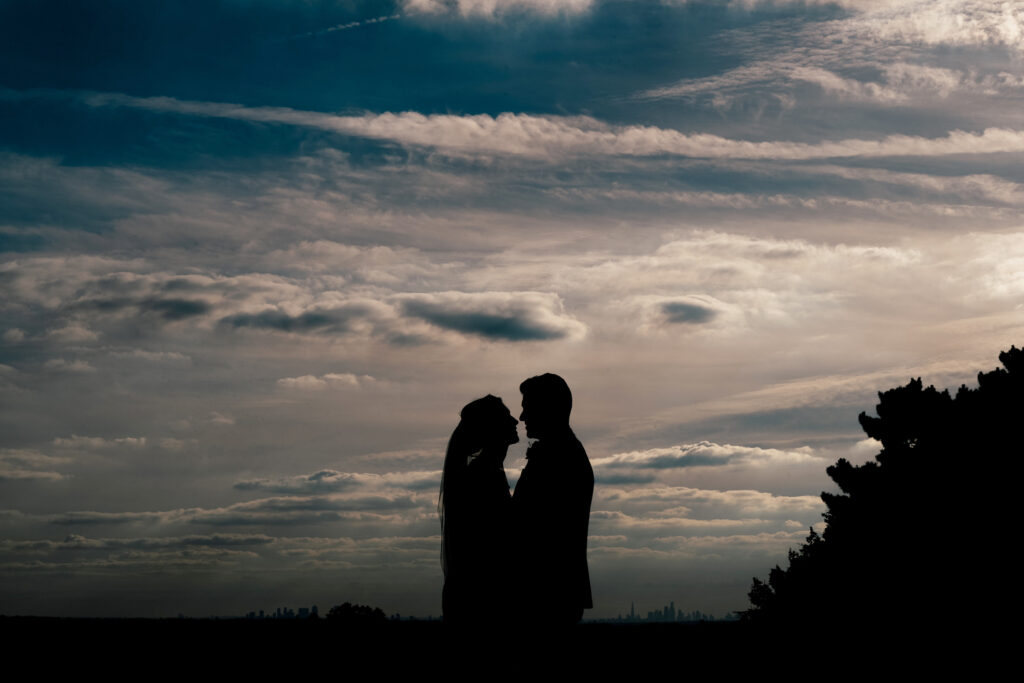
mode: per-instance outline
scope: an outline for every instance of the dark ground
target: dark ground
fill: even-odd
[[[561,631],[485,626],[458,632],[439,622],[387,622],[376,625],[342,625],[322,620],[162,619],[71,619],[0,616],[0,635],[8,661],[32,662],[45,668],[36,671],[71,670],[83,674],[120,673],[111,677],[157,677],[172,672],[177,679],[184,672],[262,679],[283,674],[340,678],[444,677],[499,679],[539,679],[593,678],[710,677],[728,680],[750,676],[770,678],[847,678],[855,672],[861,675],[904,673],[941,670],[969,653],[979,674],[978,663],[990,661],[982,651],[968,650],[961,632],[953,639],[918,638],[913,624],[889,630],[883,638],[878,632],[838,633],[833,629],[784,629],[733,622],[682,624],[582,624]]]
[[[581,624],[565,630],[544,632],[485,625],[469,631],[456,631],[439,622],[388,622],[376,625],[341,625],[323,620],[171,619],[71,619],[28,617],[0,617],[0,637],[8,653],[47,655],[66,661],[107,662],[135,665],[163,662],[172,667],[187,663],[216,662],[248,668],[286,663],[312,674],[352,672],[351,668],[414,672],[421,666],[425,675],[439,667],[471,675],[491,672],[487,677],[511,675],[531,662],[549,673],[597,673],[630,669],[642,672],[723,668],[728,670],[754,654],[758,635],[738,622],[683,624]]]

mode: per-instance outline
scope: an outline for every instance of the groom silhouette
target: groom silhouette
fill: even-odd
[[[549,373],[527,379],[520,386],[523,410],[520,419],[525,424],[527,437],[538,440],[527,450],[527,462],[515,487],[513,498],[513,512],[518,538],[522,591],[519,608],[524,619],[556,625],[574,624],[581,619],[583,610],[593,607],[586,553],[589,517],[594,485],[593,471],[585,450],[569,426],[572,398],[568,385],[560,376]]]

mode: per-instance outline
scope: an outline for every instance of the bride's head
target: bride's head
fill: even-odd
[[[488,395],[467,404],[460,412],[460,421],[449,440],[444,463],[438,505],[442,528],[445,529],[446,510],[450,500],[459,500],[465,493],[465,474],[467,466],[472,456],[485,457],[497,466],[504,460],[508,445],[519,442],[517,426],[518,422],[499,397]],[[442,566],[447,573],[448,540],[442,546]],[[478,461],[482,466],[485,461]]]
[[[519,441],[517,426],[519,422],[501,400],[491,394],[468,403],[460,412],[460,422],[452,436],[453,441],[460,441],[458,451],[467,455],[492,447],[506,446]]]

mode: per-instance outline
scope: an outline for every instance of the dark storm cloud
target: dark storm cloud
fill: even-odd
[[[406,315],[421,319],[441,328],[488,339],[518,342],[523,341],[552,340],[582,335],[586,328],[562,311],[561,301],[556,296],[536,293],[495,293],[473,294],[452,292],[434,295],[407,295],[401,299],[401,308]]]
[[[73,322],[81,327],[81,322],[98,322],[98,317],[136,317],[164,324],[202,317],[213,310],[214,306],[205,299],[160,295],[162,274],[123,273],[105,274],[100,272],[104,267],[139,268],[140,263],[128,261],[103,263],[89,260],[62,259],[58,260],[44,257],[34,261],[20,273],[20,277],[12,278],[12,299],[20,299],[23,304],[28,304],[25,310],[43,319],[56,313],[67,328]],[[205,289],[216,298],[224,294],[208,284],[196,290]]]
[[[254,314],[238,314],[220,319],[221,324],[234,328],[247,328],[299,333],[320,333],[343,334],[351,329],[350,325],[352,321],[365,315],[368,311],[358,308],[314,310],[292,315],[276,310],[269,310]]]
[[[109,512],[75,511],[55,515],[50,518],[51,524],[64,525],[114,525],[148,523],[159,523],[167,520],[169,513],[155,512]]]
[[[106,297],[102,298],[95,298],[82,300],[74,303],[69,308],[76,308],[89,309],[104,313],[115,313],[133,307],[139,306],[139,302],[133,299],[126,297]]]
[[[519,317],[497,315],[483,312],[468,312],[448,310],[441,306],[414,301],[406,303],[404,307],[406,314],[421,318],[438,326],[468,334],[473,334],[488,338],[515,341],[554,339],[563,337],[565,333],[560,330],[547,329],[533,325]]]
[[[711,308],[695,303],[683,301],[675,301],[662,303],[661,309],[668,323],[681,323],[698,324],[708,322],[715,318],[718,312]]]
[[[176,321],[205,314],[211,310],[211,306],[203,300],[177,299],[152,299],[142,302],[141,310],[158,312],[163,319],[171,321]]]

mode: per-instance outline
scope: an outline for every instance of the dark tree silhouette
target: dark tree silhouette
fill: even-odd
[[[1013,347],[998,356],[1004,367],[979,375],[976,390],[961,386],[954,397],[914,378],[906,385],[879,394],[876,418],[861,412],[859,420],[864,431],[883,445],[875,460],[856,467],[843,458],[825,470],[843,493],[823,493],[826,527],[821,536],[812,530],[801,548],[789,551],[789,568],[774,567],[765,582],[755,577],[749,595],[751,608],[743,614],[749,621],[808,626],[822,625],[860,627],[904,623],[912,619],[930,629],[942,629],[961,619],[977,622],[1010,601],[1008,532],[1012,523],[1011,506],[1019,480],[1020,457],[1024,454],[1024,350]]]
[[[384,623],[387,619],[385,613],[379,608],[345,602],[345,603],[331,607],[325,619],[330,623],[341,625],[367,625]]]

